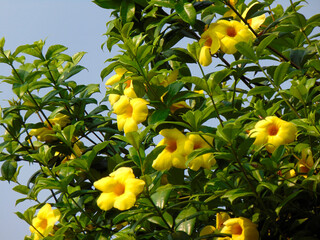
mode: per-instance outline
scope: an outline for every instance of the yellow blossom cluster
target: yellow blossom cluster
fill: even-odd
[[[201,148],[210,148],[209,142],[211,144],[214,138],[207,136],[201,136],[197,134],[191,133],[186,137],[182,132],[175,128],[173,129],[164,129],[160,131],[160,134],[165,137],[159,142],[157,146],[165,145],[166,147],[164,149],[157,157],[154,161],[152,167],[157,170],[168,170],[172,167],[180,168],[181,169],[185,169],[188,155],[194,150]],[[195,171],[199,170],[201,166],[206,169],[210,169],[212,165],[216,162],[212,153],[207,153],[197,157],[191,161],[188,166]]]
[[[126,133],[136,131],[138,130],[138,125],[146,120],[148,115],[148,108],[147,106],[148,102],[142,98],[138,98],[133,88],[132,80],[129,79],[125,82],[126,86],[124,91],[124,95],[114,94],[109,94],[109,102],[113,107],[113,111],[117,116],[117,122],[118,130]],[[107,80],[106,85],[112,85],[118,83],[123,77],[127,70],[123,68],[116,68],[115,70],[116,74]]]
[[[208,29],[201,35],[201,39],[199,41],[201,48],[199,58],[199,63],[204,66],[208,66],[212,61],[211,55],[215,54],[220,48],[222,52],[229,54],[235,54],[237,50],[235,45],[240,42],[248,42],[253,41],[254,37],[253,33],[249,30],[247,26],[235,20],[228,21],[226,20],[220,20],[215,23],[210,24]]]

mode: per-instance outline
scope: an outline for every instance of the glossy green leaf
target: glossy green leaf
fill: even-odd
[[[280,64],[276,69],[274,73],[273,79],[276,86],[280,86],[284,81],[290,65],[290,63],[286,62],[284,62]]]
[[[17,162],[12,160],[8,160],[4,162],[1,167],[1,173],[3,178],[8,181],[14,180],[13,178],[17,169]]]
[[[196,16],[196,11],[193,6],[192,3],[185,3],[184,1],[180,0],[179,0],[177,4],[175,5],[175,9],[183,21],[184,21],[190,24],[190,25],[194,25],[195,24]]]
[[[240,42],[235,45],[238,51],[247,58],[255,62],[258,62],[258,59],[253,50],[252,46],[249,44],[245,42]]]
[[[151,198],[156,206],[161,209],[163,209],[165,206],[169,198],[171,192],[174,188],[172,185],[168,184],[167,185],[159,187],[156,192],[151,195]]]
[[[178,215],[175,220],[176,226],[176,230],[185,232],[189,235],[191,235],[193,231],[196,222],[196,218],[193,216],[197,213],[197,209],[191,206],[191,207],[182,210]]]

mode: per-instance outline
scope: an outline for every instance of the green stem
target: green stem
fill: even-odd
[[[224,126],[223,121],[220,116],[219,111],[211,94],[207,93],[209,96],[214,108],[217,115],[217,117],[222,127]],[[208,89],[209,89],[209,85],[208,84],[207,79],[204,72],[202,67],[200,63],[198,61],[197,63],[200,69],[204,79],[205,79],[206,84]]]
[[[281,93],[281,87],[275,85],[273,81],[268,75],[263,68],[258,62],[257,64],[258,66],[268,80],[272,85],[274,88],[282,98],[289,107],[296,115],[300,120],[301,118],[301,117],[297,111],[291,104],[285,96],[285,95]]]

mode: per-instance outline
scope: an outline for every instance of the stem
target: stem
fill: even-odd
[[[217,117],[222,127],[224,126],[223,124],[223,120],[221,118],[217,107],[211,94],[208,93],[209,96],[214,107],[215,111],[217,115]],[[197,63],[200,69],[204,79],[205,79],[206,84],[209,90],[209,86],[207,80],[207,79],[204,72],[202,67],[198,61]]]

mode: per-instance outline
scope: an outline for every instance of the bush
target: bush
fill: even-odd
[[[239,239],[247,240],[266,239],[319,239],[319,165],[320,113],[318,89],[320,72],[319,49],[319,35],[313,30],[320,25],[319,13],[308,19],[299,12],[302,1],[292,2],[286,10],[281,5],[271,8],[272,1],[247,3],[243,0],[234,1],[140,0],[94,0],[99,7],[113,10],[113,19],[107,23],[106,41],[103,46],[111,51],[117,46],[119,55],[106,60],[107,66],[101,72],[101,78],[106,80],[107,94],[100,103],[94,95],[100,93],[98,84],[79,85],[73,79],[85,68],[78,64],[85,53],[80,52],[71,56],[65,55],[66,46],[52,45],[45,51],[43,41],[20,46],[14,51],[5,50],[3,37],[0,42],[0,63],[9,65],[12,70],[11,76],[1,76],[1,80],[11,85],[15,98],[9,101],[9,107],[1,109],[0,124],[6,130],[1,145],[1,180],[17,183],[13,190],[24,195],[17,203],[32,199],[35,205],[17,216],[29,224],[31,234],[24,239]],[[26,184],[19,183],[18,179],[21,161],[40,166]],[[38,195],[49,190],[48,198],[43,202],[38,201]],[[180,46],[188,42],[186,49]]]

